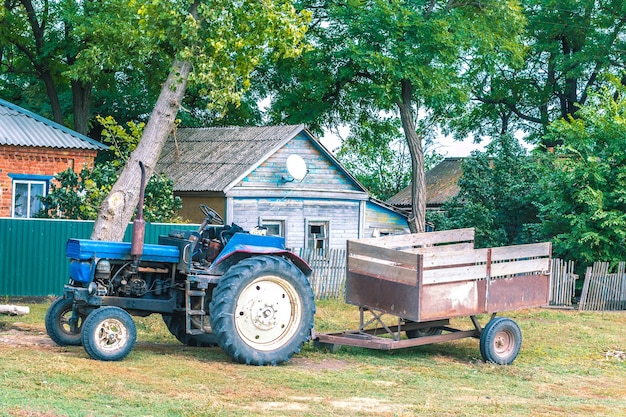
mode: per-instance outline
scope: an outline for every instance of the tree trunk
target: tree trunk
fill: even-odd
[[[60,101],[58,96],[54,79],[52,73],[43,69],[35,68],[39,72],[41,79],[44,83],[47,95],[49,99],[52,113],[53,120],[60,125],[64,125],[63,114],[61,108]]]
[[[89,131],[89,122],[91,98],[91,83],[82,81],[72,80],[71,82],[73,101],[74,130],[84,135],[87,135]]]
[[[136,149],[132,153],[117,181],[100,208],[92,233],[91,239],[98,240],[121,241],[139,200],[140,182],[140,168],[138,162],[142,160],[146,169],[146,181],[152,175],[161,150],[174,125],[174,122],[184,96],[191,67],[190,63],[175,60],[167,80],[164,84],[149,120],[144,129],[142,137]]]
[[[407,141],[411,157],[412,172],[411,191],[411,214],[408,220],[409,229],[414,233],[425,232],[425,226],[426,196],[425,186],[424,157],[421,137],[416,130],[415,116],[412,106],[412,100],[413,86],[409,80],[402,80],[401,83],[402,90],[401,95],[401,99],[398,103],[403,130]]]
[[[0,305],[0,314],[4,314],[13,316],[16,315],[26,315],[30,313],[30,310],[28,306],[3,305]]]

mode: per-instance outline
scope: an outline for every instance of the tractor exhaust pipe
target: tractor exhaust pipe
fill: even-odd
[[[143,163],[139,160],[139,164],[141,171],[141,175],[140,192],[138,206],[138,212],[133,222],[131,249],[131,254],[134,259],[135,268],[139,266],[139,261],[143,252],[145,229],[145,221],[143,216],[143,212],[145,188],[145,168]]]

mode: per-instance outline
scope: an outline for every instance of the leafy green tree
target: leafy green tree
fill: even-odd
[[[150,47],[144,50],[165,61],[171,66],[145,128],[141,140],[131,155],[114,186],[100,208],[91,238],[105,240],[120,240],[133,213],[139,197],[139,160],[145,164],[147,176],[151,176],[166,138],[172,130],[189,84],[198,86],[198,92],[209,104],[208,110],[222,112],[232,103],[238,103],[242,95],[250,86],[250,74],[265,57],[295,56],[302,51],[302,40],[309,14],[297,12],[288,0],[209,0],[179,1],[153,0],[142,2],[129,2],[132,14],[138,18],[138,25],[123,25],[119,28],[124,35],[138,34],[127,39],[141,38]],[[97,58],[101,44],[95,41],[88,51]]]
[[[122,106],[135,116],[149,111],[145,103],[146,95],[155,97],[158,89],[150,89],[149,85],[159,85],[159,80],[151,79],[151,75],[166,74],[167,68],[161,59],[145,52],[148,48],[136,31],[123,31],[124,27],[137,27],[139,20],[136,10],[143,1],[107,0],[103,1],[47,0],[4,1],[0,7],[0,76],[4,84],[0,92],[11,101],[49,117],[61,124],[65,124],[84,134],[89,134],[92,110],[105,102],[108,109],[104,113],[118,115]]]
[[[475,227],[475,242],[478,247],[487,247],[538,242],[538,213],[536,205],[538,175],[536,167],[532,159],[514,136],[503,135],[493,139],[483,152],[474,151],[471,157],[463,161],[463,174],[459,182],[460,192],[443,206],[443,211],[429,215],[429,220],[435,224],[436,229],[446,229]]]
[[[539,211],[545,236],[552,237],[554,256],[589,263],[596,261],[622,261],[626,259],[626,151],[626,88],[614,79],[614,88],[605,87],[596,94],[591,94],[586,105],[578,109],[577,118],[560,119],[549,126],[548,140],[562,144],[556,147],[553,153],[546,153],[541,160],[541,182],[544,199]]]
[[[408,185],[410,178],[410,157],[406,148],[405,142],[398,138],[400,131],[397,121],[383,120],[364,120],[361,124],[351,131],[347,138],[343,139],[337,157],[348,170],[353,173],[359,182],[369,190],[372,195],[381,200],[386,200]],[[396,124],[396,129],[387,125],[390,123]]]
[[[471,90],[473,105],[470,112],[455,114],[454,134],[462,138],[471,132],[480,136],[524,131],[533,140],[540,141],[547,147],[557,144],[548,140],[551,136],[544,136],[550,123],[561,118],[577,117],[578,105],[584,105],[593,91],[598,89],[602,81],[601,73],[610,73],[625,80],[626,56],[623,52],[626,46],[626,3],[622,0],[522,0],[521,4],[527,21],[524,37],[525,55],[521,65],[499,65],[499,71],[479,74]]]
[[[374,120],[391,115],[399,119],[411,158],[412,214],[409,224],[413,231],[423,231],[425,224],[424,142],[437,125],[444,122],[446,116],[459,110],[467,99],[467,80],[492,69],[496,63],[511,58],[519,52],[516,34],[520,32],[523,21],[516,1],[483,1],[479,2],[382,0],[328,1],[304,0],[297,2],[300,8],[311,10],[313,17],[308,36],[312,47],[297,59],[281,61],[275,68],[262,73],[269,92],[274,93],[271,111],[273,122],[299,123],[304,121],[313,128],[332,127],[347,123],[356,133],[364,120]]]
[[[56,175],[56,183],[52,183],[50,192],[45,196],[40,198],[44,206],[38,217],[92,220],[96,219],[100,205],[109,193],[119,176],[120,170],[140,140],[144,124],[127,123],[128,130],[118,125],[111,116],[104,118],[98,118],[104,129],[104,136],[114,158],[98,162],[92,170],[85,167],[78,173],[74,172],[71,168]],[[181,199],[173,195],[173,182],[164,175],[153,175],[147,183],[145,193],[144,216],[147,221],[154,222],[171,222],[179,220],[178,213],[182,207]]]

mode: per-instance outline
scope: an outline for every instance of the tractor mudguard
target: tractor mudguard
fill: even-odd
[[[311,275],[312,270],[308,264],[300,257],[286,249],[284,245],[284,238],[276,236],[262,236],[243,233],[235,233],[213,263],[209,272],[220,275],[225,273],[232,265],[246,258],[256,255],[275,255],[287,258],[293,262],[307,277]]]

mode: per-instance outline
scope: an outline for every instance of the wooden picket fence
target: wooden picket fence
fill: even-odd
[[[302,258],[312,267],[313,271],[310,281],[316,299],[343,298],[345,287],[346,249],[335,249],[325,250],[309,248],[303,249],[294,249],[293,251]]]
[[[550,291],[549,304],[553,306],[560,306],[573,307],[574,302],[576,281],[578,277],[574,272],[574,261],[564,261],[560,259],[553,259],[552,261],[550,281]]]
[[[616,272],[610,273],[610,266],[608,262],[596,262],[592,266],[587,268],[579,305],[579,310],[600,310],[605,311],[626,310],[626,262],[619,262]]]

